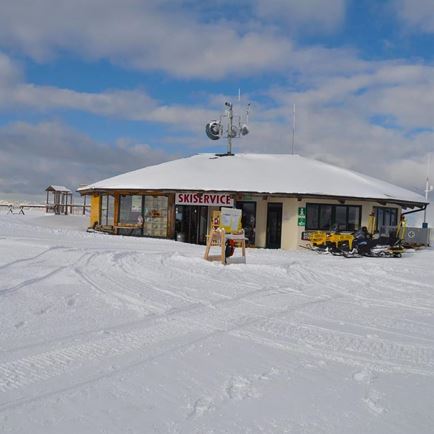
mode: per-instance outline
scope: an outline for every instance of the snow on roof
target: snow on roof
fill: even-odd
[[[424,197],[413,192],[386,182],[349,170],[297,155],[279,154],[238,154],[231,156],[217,156],[213,154],[201,154],[143,168],[100,181],[77,190],[82,192],[93,190],[132,190],[137,189],[156,190],[249,192],[328,196],[332,196],[404,201],[418,204],[425,203]]]
[[[51,186],[47,187],[45,191],[51,191],[62,192],[71,193],[71,190],[65,187],[66,186],[50,185]]]

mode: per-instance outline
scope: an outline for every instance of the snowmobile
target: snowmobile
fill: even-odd
[[[353,235],[349,234],[343,234],[337,231],[328,232],[322,231],[317,231],[309,234],[309,238],[310,244],[306,246],[301,246],[321,254],[325,254],[342,255],[344,250],[345,251],[351,250],[353,242]]]
[[[397,258],[401,257],[404,250],[402,246],[402,241],[398,235],[398,231],[391,231],[388,237],[381,237],[377,239],[369,238],[365,240],[355,240],[353,249],[348,251],[343,251],[342,255],[347,258],[362,257],[382,257]]]
[[[311,233],[309,236],[310,245],[302,246],[320,254],[331,254],[335,256],[343,256],[347,258],[365,257],[401,257],[404,250],[402,246],[402,240],[399,235],[403,233],[402,228],[403,223],[401,223],[399,228],[395,231],[391,231],[388,237],[383,236],[375,239],[367,231],[367,227],[362,227],[358,232],[351,234],[342,234],[338,232],[327,232],[319,231]],[[361,230],[364,230],[364,237],[359,237]]]

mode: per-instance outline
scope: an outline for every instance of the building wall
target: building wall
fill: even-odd
[[[368,227],[369,223],[369,215],[373,212],[375,207],[383,206],[378,203],[379,202],[368,201],[346,200],[344,205],[356,205],[361,206],[361,226],[365,226]],[[306,245],[308,242],[302,240],[302,232],[306,230],[304,226],[298,226],[294,227],[292,224],[292,229],[295,229],[288,235],[290,239],[289,244],[291,249],[295,249],[300,245]],[[306,203],[314,203],[333,204],[337,205],[341,204],[338,200],[309,198],[300,200],[292,199],[296,201],[295,213],[298,214],[298,207],[306,207]],[[384,206],[398,208],[398,220],[401,213],[401,206],[388,204]],[[294,224],[297,225],[297,217]]]
[[[282,227],[281,248],[287,250],[292,250],[296,249],[301,245],[305,245],[309,242],[302,240],[302,234],[305,230],[305,226],[298,226],[298,208],[302,207],[305,208],[307,203],[311,203],[334,204],[338,205],[343,203],[332,199],[312,198],[300,199],[266,195],[257,194],[253,195],[237,195],[236,200],[256,202],[256,234],[255,232],[256,247],[265,248],[267,240],[267,215],[268,203],[282,203]],[[361,226],[368,226],[369,217],[375,207],[382,206],[377,202],[368,202],[353,200],[345,200],[345,205],[357,205],[361,206]],[[169,194],[168,238],[174,238],[175,223],[174,220],[175,215],[174,194]],[[95,222],[99,222],[100,206],[100,200],[99,195],[91,195],[91,202],[90,226],[94,226]],[[115,224],[117,224],[117,219],[119,203],[119,194],[115,192]],[[208,207],[208,221],[211,222],[212,211],[219,208],[213,207]],[[385,206],[398,208],[398,219],[401,212],[400,206],[387,204]]]
[[[247,198],[244,197],[240,200],[256,201],[256,231],[255,235],[256,243],[255,242],[256,247],[264,248],[266,247],[267,229],[267,217],[268,203],[282,203],[282,249],[291,249],[296,247],[297,213],[297,199],[290,198],[276,197],[268,195],[258,195],[256,196],[250,196]]]
[[[302,234],[305,230],[305,226],[298,226],[298,208],[301,207],[305,208],[307,203],[314,203],[333,204],[338,205],[342,203],[337,200],[329,199],[311,198],[298,200],[297,198],[288,198],[268,196],[264,196],[266,195],[252,198],[257,204],[256,237],[256,247],[265,248],[266,244],[267,212],[268,203],[282,203],[282,231],[281,248],[287,250],[293,250],[299,248],[300,245],[306,245],[308,242],[302,240]],[[368,226],[369,217],[375,207],[382,206],[377,202],[366,202],[354,200],[350,201],[346,200],[344,205],[354,205],[361,206],[361,226]],[[387,204],[386,206],[398,208],[398,216],[401,212],[400,206]]]
[[[99,223],[100,213],[100,198],[99,194],[93,194],[95,195],[91,195],[90,206],[91,206],[90,217],[90,227],[93,227],[94,225]]]

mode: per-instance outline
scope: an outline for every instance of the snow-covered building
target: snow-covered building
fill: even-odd
[[[375,214],[377,227],[396,225],[403,210],[422,208],[426,205],[424,197],[408,190],[374,178],[318,161],[295,155],[245,154],[227,155],[202,154],[191,157],[180,159],[126,173],[79,188],[78,192],[91,196],[91,226],[103,230],[108,230],[119,234],[168,238],[194,243],[205,243],[213,212],[223,206],[234,206],[243,210],[243,223],[250,245],[258,247],[296,249],[308,231],[337,229],[343,232],[352,232],[367,224],[370,215]]]

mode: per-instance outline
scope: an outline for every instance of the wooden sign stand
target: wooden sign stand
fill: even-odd
[[[210,233],[207,237],[207,243],[205,252],[204,259],[210,261],[219,261],[223,264],[227,264],[227,260],[225,256],[226,240],[234,240],[235,244],[235,247],[241,247],[242,253],[241,259],[242,263],[246,263],[245,237],[244,230],[239,234],[226,234],[224,229],[220,228],[213,228]],[[210,255],[211,247],[219,247],[219,254],[215,255]]]

